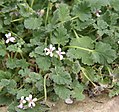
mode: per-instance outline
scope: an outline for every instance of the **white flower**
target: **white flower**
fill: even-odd
[[[24,106],[22,105],[26,103],[26,100],[24,100],[24,96],[22,96],[20,100],[20,104],[16,107],[23,109]]]
[[[37,100],[37,98],[32,99],[32,95],[30,93],[29,97],[26,97],[26,101],[27,100],[29,104],[28,103],[28,107],[33,108],[31,107],[35,107],[35,103]]]
[[[6,43],[13,42],[15,41],[15,37],[11,37],[11,33],[7,33],[9,34],[5,34],[6,38],[7,38]]]
[[[45,48],[44,50],[45,50],[46,55],[50,55],[50,57],[53,57],[53,52],[55,49],[56,48],[51,45],[53,44],[50,44],[49,48]]]
[[[95,14],[96,14],[97,17],[100,17],[101,10],[97,10]]]
[[[65,52],[61,52],[61,48],[58,48],[58,51],[55,52],[59,55],[61,61],[63,59],[63,55],[61,54],[65,54]]]

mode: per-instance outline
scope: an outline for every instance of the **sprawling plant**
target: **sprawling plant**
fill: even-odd
[[[112,97],[119,94],[119,80],[118,82],[119,74],[119,60],[118,56],[119,40],[119,0],[0,0],[0,105],[7,105],[9,112],[34,112],[45,111],[40,103],[43,99],[47,103],[47,97],[53,100],[56,100],[60,98],[66,101],[67,99],[72,100],[70,99],[83,100],[85,97],[85,91],[89,91],[89,95],[97,95],[104,91],[108,92],[109,96]]]

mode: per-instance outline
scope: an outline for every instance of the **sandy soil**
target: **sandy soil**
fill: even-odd
[[[7,112],[7,111],[6,107],[0,107],[0,112]]]
[[[91,98],[86,97],[86,99],[85,100],[81,102],[76,102],[76,100],[73,104],[69,105],[66,104],[62,101],[58,101],[54,107],[53,106],[50,112],[119,112],[119,96],[116,97],[111,99],[109,97],[105,96],[98,96],[98,97],[90,99]]]

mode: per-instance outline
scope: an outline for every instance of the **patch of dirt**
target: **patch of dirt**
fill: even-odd
[[[85,100],[80,102],[74,101],[74,103],[70,105],[65,104],[64,101],[60,101],[56,102],[54,107],[52,107],[50,112],[119,112],[119,105],[118,107],[119,103],[119,96],[115,97],[111,99],[106,95],[101,95],[103,96],[100,96],[93,98],[86,97]]]
[[[7,112],[7,108],[5,107],[0,107],[0,112]]]

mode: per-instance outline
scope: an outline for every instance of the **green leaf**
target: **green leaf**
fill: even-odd
[[[7,47],[7,51],[8,50],[11,52],[16,52],[21,51],[19,47],[15,44],[16,45],[10,45]]]
[[[7,71],[6,72],[1,70],[0,71],[0,82],[2,78],[3,79],[10,79],[11,77],[11,73]]]
[[[20,60],[16,60],[16,67],[18,67],[25,68],[29,66],[29,65],[26,61],[26,59],[18,59]]]
[[[83,37],[81,38],[73,38],[71,42],[69,47],[70,49],[68,51],[67,56],[71,58],[77,59],[81,59],[82,61],[82,63],[90,65],[94,64],[93,63],[93,61],[91,57],[91,52],[94,50],[92,50],[94,47],[93,40],[89,37]]]
[[[72,92],[72,97],[75,98],[77,98],[75,99],[81,101],[85,99],[85,95],[84,94],[83,95],[84,87],[81,83],[80,85],[78,81],[73,81],[72,85],[71,85],[73,89]]]
[[[40,56],[36,58],[36,62],[38,65],[38,66],[40,69],[46,71],[44,70],[49,70],[50,65],[51,67],[51,62],[49,57],[45,56],[47,57]]]
[[[19,67],[24,68],[28,67],[29,64],[27,63],[25,59],[21,59],[19,60],[15,58],[14,59],[10,58],[9,57],[6,63],[7,67],[11,69],[13,69]]]
[[[2,79],[0,83],[0,87],[1,86],[5,87],[9,85],[10,81],[11,80],[6,79]]]
[[[97,22],[97,24],[94,24],[94,28],[99,30],[96,32],[101,36],[107,32],[108,30],[108,26],[109,26],[104,20],[98,19]]]
[[[19,89],[21,90],[17,91],[17,99],[19,99],[23,96],[28,97],[31,91],[29,90],[31,89],[25,90],[27,89]]]
[[[80,4],[74,5],[72,14],[75,16],[78,16],[81,21],[84,21],[90,19],[91,17],[90,7],[88,2],[80,2]]]
[[[6,48],[5,43],[4,45],[1,41],[0,43],[0,56],[4,57],[6,54]]]
[[[74,23],[75,26],[74,27],[75,29],[81,31],[85,29],[94,23],[96,21],[93,19],[89,19],[85,21],[81,21],[78,19],[74,20],[75,23]],[[75,22],[75,21],[76,21],[77,22]]]
[[[15,95],[17,92],[17,88],[16,90],[17,85],[16,81],[12,79],[12,81],[11,79],[8,86],[7,84],[7,89],[10,94]]]
[[[44,80],[42,79],[38,81],[37,81],[35,85],[36,88],[40,91],[42,91],[44,87]]]
[[[95,70],[91,67],[85,67],[84,69],[83,67],[83,72],[88,76],[86,77],[83,73],[81,74],[82,82],[87,83],[87,81],[90,81],[86,78],[88,77],[92,82],[95,81],[96,77],[97,77],[96,74]]]
[[[92,52],[92,57],[94,61],[99,63],[102,64],[112,63],[116,58],[117,57],[116,52],[116,51],[112,49],[110,45],[105,43],[99,42],[97,44],[96,42],[95,50],[96,51]]]
[[[59,21],[63,22],[68,21],[71,17],[69,15],[70,13],[69,12],[68,5],[64,4],[60,4],[59,9],[58,7],[58,11]]]
[[[46,45],[41,45],[35,48],[35,53],[42,55],[44,55],[44,51],[43,53],[45,46]]]
[[[21,9],[19,11],[22,16],[24,17],[28,17],[34,13],[33,9],[26,3],[18,3],[18,7]]]
[[[64,28],[64,26],[61,26],[57,28],[55,32],[54,30],[54,34],[52,38],[51,37],[51,42],[55,44],[59,44],[64,45],[69,41],[69,35],[67,33],[67,29]]]
[[[42,19],[41,18],[37,18],[33,17],[35,18],[32,17],[31,18],[25,19],[24,24],[24,25],[26,29],[30,29],[35,30],[36,29],[40,29],[40,27],[42,23]]]
[[[28,76],[30,73],[30,69],[26,68],[19,70],[18,74],[22,75],[22,77]]]
[[[119,11],[119,6],[118,8],[119,0],[108,0],[110,1],[110,5],[116,10],[114,11]]]
[[[70,84],[71,82],[71,78],[70,74],[66,71],[65,71],[63,67],[55,67],[55,70],[54,68],[50,70],[53,72],[50,74],[50,77],[55,83],[60,84]]]
[[[110,90],[109,95],[110,99],[111,98],[115,96],[119,95],[119,86],[115,86],[115,88],[114,86],[112,90]]]
[[[0,95],[0,105],[8,105],[12,102],[13,98],[13,97],[5,94],[4,95]]]
[[[30,78],[32,82],[36,82],[40,80],[43,80],[43,77],[41,76],[42,75],[34,72],[30,72],[29,77]]]
[[[71,93],[71,91],[66,87],[62,85],[55,85],[54,89],[56,94],[62,99],[66,99],[70,97]]]
[[[78,61],[75,61],[73,64],[72,69],[73,73],[77,74],[78,72],[79,74],[80,69],[80,65]]]
[[[89,1],[90,4],[92,9],[96,9],[94,8],[99,9],[103,6],[106,6],[110,4],[109,1],[110,0],[86,0]]]

